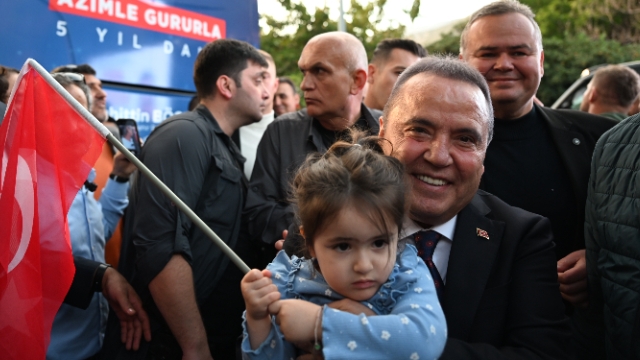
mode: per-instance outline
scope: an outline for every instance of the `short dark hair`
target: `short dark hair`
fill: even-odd
[[[378,43],[374,51],[372,56],[371,63],[378,62],[385,62],[388,58],[394,49],[399,49],[407,51],[411,53],[420,58],[424,58],[428,53],[423,47],[423,46],[410,39],[385,39]]]
[[[268,64],[264,57],[251,45],[242,41],[230,39],[219,39],[207,44],[200,52],[195,60],[193,77],[198,97],[204,99],[215,93],[216,89],[215,83],[220,76],[225,75],[233,79],[238,87],[241,87],[240,73],[248,67],[248,62],[250,61],[268,69]]]
[[[635,71],[628,67],[623,65],[610,65],[597,69],[592,80],[593,84],[597,90],[603,97],[605,102],[614,105],[619,105],[623,107],[629,107],[638,96],[640,89],[640,77]]]
[[[460,54],[466,48],[468,32],[473,23],[482,18],[489,16],[496,16],[516,13],[525,16],[532,24],[534,28],[536,38],[536,42],[539,48],[538,50],[542,52],[542,35],[539,26],[535,20],[535,15],[529,6],[522,4],[516,0],[500,0],[489,4],[483,7],[472,14],[461,34],[460,41]]]
[[[12,73],[19,74],[19,70],[11,67],[0,65],[0,102],[7,103],[10,95],[9,83],[7,78],[7,74]]]
[[[296,86],[292,80],[288,77],[284,76],[278,78],[280,84],[288,84],[292,89],[294,94],[296,94],[298,91]]]
[[[315,236],[327,226],[346,207],[350,205],[368,215],[371,220],[387,233],[401,230],[407,203],[406,198],[407,186],[402,163],[394,157],[384,155],[382,144],[385,140],[374,136],[367,136],[364,132],[352,131],[346,139],[337,141],[324,153],[310,153],[297,172],[293,181],[293,201],[295,205],[297,217],[304,231],[305,243],[305,256],[309,257],[308,249],[313,247]],[[394,229],[387,228],[387,220],[392,220]]]
[[[65,65],[57,67],[52,70],[52,73],[57,73],[68,72],[77,73],[85,75],[91,75],[96,76],[97,74],[94,68],[87,64],[73,65],[75,64],[68,64],[70,65]]]
[[[401,74],[396,82],[389,98],[384,108],[383,117],[387,120],[392,109],[396,107],[401,98],[401,89],[408,80],[416,75],[423,74],[430,74],[449,79],[461,81],[475,86],[480,89],[484,97],[487,110],[488,137],[487,144],[491,141],[493,134],[494,117],[489,88],[485,79],[480,72],[466,63],[456,58],[448,56],[428,56],[412,65]],[[385,126],[389,122],[384,122]]]

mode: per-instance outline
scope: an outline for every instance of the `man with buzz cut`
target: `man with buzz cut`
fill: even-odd
[[[628,67],[623,65],[609,65],[602,68],[597,69],[584,94],[580,109],[582,111],[610,118],[616,121],[620,121],[627,118],[632,106],[640,93],[640,76],[635,71]]]
[[[375,49],[370,63],[368,66],[368,76],[367,80],[369,85],[364,102],[368,108],[382,110],[385,105],[393,87],[398,77],[406,68],[427,55],[427,51],[419,44],[412,40],[406,39],[386,39],[379,42]]]
[[[299,110],[300,106],[300,97],[296,86],[290,78],[286,77],[278,77],[279,83],[278,88],[274,97],[274,107],[275,115],[278,116]]]
[[[152,334],[151,342],[144,341],[137,352],[126,351],[119,341],[119,326],[110,321],[108,333],[110,343],[105,340],[104,359],[235,359],[236,341],[241,332],[242,313],[244,306],[239,284],[243,274],[216,245],[179,210],[148,178],[140,176],[132,188],[130,210],[126,217],[122,256],[119,268],[141,297],[149,315]],[[148,138],[139,159],[181,199],[234,251],[242,257],[247,251],[246,240],[240,236],[242,210],[246,197],[246,180],[241,167],[244,159],[231,137],[238,128],[259,121],[270,95],[264,82],[268,64],[260,53],[248,43],[229,39],[220,39],[206,45],[196,57],[193,76],[200,103],[195,110],[173,116],[155,128]]]
[[[459,57],[483,74],[489,85],[495,118],[495,134],[484,161],[485,171],[479,186],[510,204],[546,217],[550,220],[554,236],[559,287],[567,307],[567,312],[572,318],[574,349],[578,358],[599,357],[596,350],[587,350],[591,345],[598,346],[601,342],[585,340],[597,331],[588,324],[577,309],[587,307],[588,295],[584,232],[585,206],[592,153],[599,137],[616,123],[612,120],[578,111],[549,109],[533,103],[544,72],[544,56],[541,31],[530,8],[514,0],[505,0],[488,4],[474,13],[461,34]]]

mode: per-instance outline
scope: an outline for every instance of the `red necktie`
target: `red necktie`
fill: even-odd
[[[430,272],[434,282],[437,293],[439,299],[442,300],[442,292],[444,288],[444,284],[438,271],[438,270],[432,260],[433,253],[437,243],[442,237],[438,232],[431,230],[427,231],[420,231],[414,234],[414,238],[418,254],[425,262]]]

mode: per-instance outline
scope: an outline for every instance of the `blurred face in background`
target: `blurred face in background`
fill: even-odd
[[[97,119],[103,122],[108,119],[108,114],[106,104],[106,98],[107,96],[105,92],[102,88],[102,82],[95,75],[85,74],[84,73],[85,81],[90,90],[93,101],[90,111]]]
[[[406,50],[396,48],[392,50],[387,59],[375,62],[369,65],[369,75],[368,79],[369,87],[367,93],[365,102],[368,107],[381,110],[383,109],[398,78],[401,73],[408,67],[419,60],[421,58]]]
[[[274,96],[278,88],[279,81],[276,75],[276,69],[275,64],[267,59],[267,62],[269,66],[267,70],[264,75],[264,84],[269,94],[269,99],[266,101],[262,110],[262,114],[266,115],[270,113],[274,110]]]
[[[72,84],[65,87],[65,88],[73,98],[77,100],[84,108],[88,109],[88,101],[85,94],[80,87],[74,84]]]
[[[288,83],[279,83],[274,99],[274,109],[276,116],[291,112],[294,112],[298,110],[300,101],[300,97]]]

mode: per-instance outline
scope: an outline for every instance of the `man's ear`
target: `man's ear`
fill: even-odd
[[[589,103],[593,103],[597,102],[600,96],[597,89],[598,88],[592,87],[590,92],[587,95],[587,101],[588,99]]]
[[[378,136],[381,138],[384,138],[384,120],[382,116],[380,116],[379,121],[379,126],[380,128]]]
[[[235,93],[236,87],[235,81],[231,78],[225,75],[222,75],[217,79],[216,84],[217,91],[224,99],[228,100],[232,98]]]
[[[373,77],[376,71],[376,66],[373,64],[369,64],[368,67],[368,74],[367,81],[369,84],[373,84],[374,80]]]
[[[300,95],[296,92],[294,95],[294,97],[296,104],[296,109],[300,109]]]
[[[542,78],[544,75],[544,51],[541,51],[540,58],[540,72]]]
[[[367,72],[362,69],[357,69],[353,74],[353,83],[350,90],[350,95],[354,95],[361,91],[364,87],[367,81]]]

